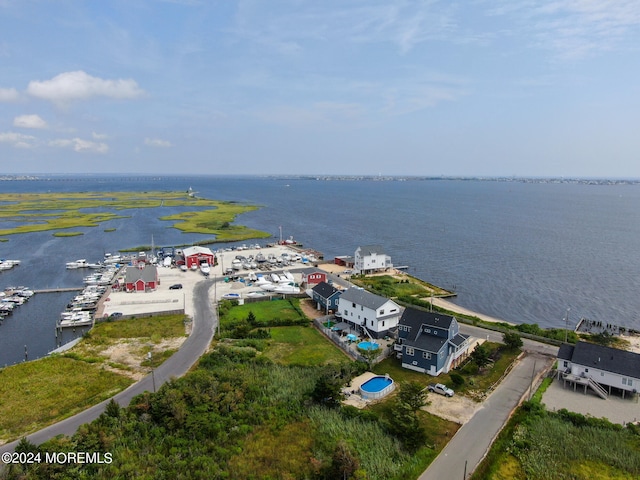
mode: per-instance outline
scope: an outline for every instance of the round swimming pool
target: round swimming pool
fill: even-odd
[[[394,381],[387,375],[382,376],[374,376],[360,386],[360,392],[363,399],[369,400],[382,398],[391,392],[395,387]]]
[[[375,342],[367,341],[363,341],[358,344],[358,348],[365,350],[376,350],[379,348],[379,344]]]

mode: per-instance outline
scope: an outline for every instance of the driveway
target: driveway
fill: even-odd
[[[154,371],[153,375],[149,375],[112,398],[122,406],[128,405],[132,398],[146,391],[152,391],[158,388],[164,383],[172,378],[179,377],[186,373],[210,345],[218,320],[209,298],[209,290],[213,284],[213,280],[204,280],[196,284],[194,291],[194,307],[193,326],[190,337],[183,343],[181,348]],[[102,413],[109,400],[105,401],[75,415],[27,436],[30,441],[36,444],[40,444],[58,435],[71,435],[76,432],[79,426],[94,420]],[[18,442],[16,441],[0,446],[0,452],[13,451]]]
[[[522,358],[518,362],[507,376],[490,396],[483,403],[472,418],[460,428],[451,440],[419,478],[421,480],[459,478],[464,478],[465,470],[468,475],[473,472],[488,451],[495,438],[520,402],[528,397],[529,389],[533,381],[534,391],[541,376],[553,363],[554,359],[537,353],[529,353]]]

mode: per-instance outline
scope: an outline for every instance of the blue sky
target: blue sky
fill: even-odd
[[[0,173],[51,173],[250,174],[493,175],[640,178],[640,3],[636,0],[495,0],[441,1],[357,0],[289,1],[175,0],[75,1],[0,0]]]

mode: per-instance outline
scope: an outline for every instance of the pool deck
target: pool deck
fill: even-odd
[[[361,375],[352,379],[350,386],[342,388],[342,392],[346,396],[342,403],[348,405],[361,409],[365,407],[374,400],[366,400],[361,397],[359,393],[360,389],[360,386],[372,378],[378,376],[377,374],[370,372],[366,372]]]

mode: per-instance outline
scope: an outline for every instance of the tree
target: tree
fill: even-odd
[[[427,404],[427,395],[426,391],[421,384],[415,381],[409,381],[400,383],[400,389],[398,393],[398,401],[408,406],[414,413]]]
[[[475,348],[470,355],[470,357],[475,364],[481,369],[488,364],[490,360],[489,353],[490,353],[487,347],[483,344],[478,344]]]
[[[396,399],[393,409],[389,412],[388,423],[388,428],[389,432],[398,438],[409,452],[414,452],[424,444],[426,440],[426,431],[420,424],[416,411],[413,411],[409,405]]]
[[[503,335],[503,341],[507,349],[511,350],[515,350],[523,346],[523,342],[520,336],[515,332],[504,332]]]
[[[336,446],[333,453],[331,466],[328,477],[332,479],[350,479],[354,478],[356,471],[360,468],[360,463],[358,459],[351,451],[348,445],[344,441],[340,441]]]
[[[343,398],[342,389],[342,380],[339,373],[331,371],[320,376],[316,382],[314,389],[311,394],[312,399],[318,403],[321,403],[329,406],[336,407],[340,405],[340,403]]]

